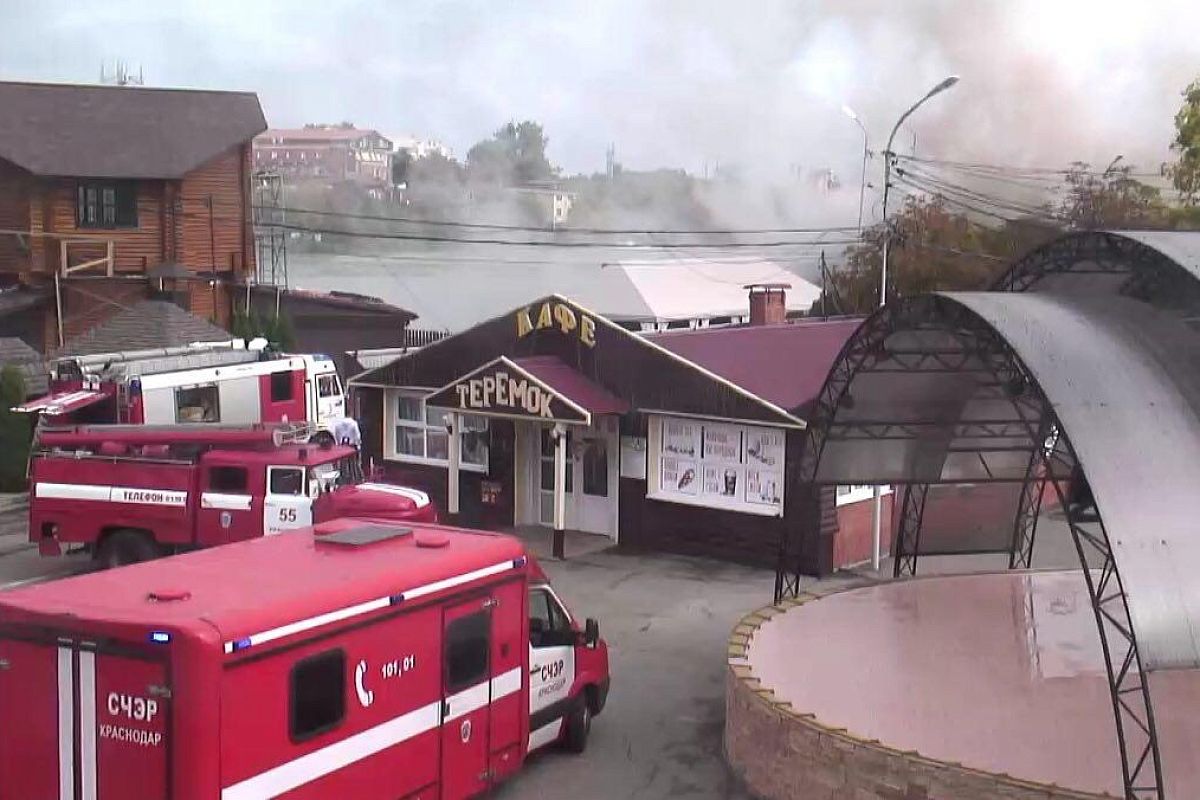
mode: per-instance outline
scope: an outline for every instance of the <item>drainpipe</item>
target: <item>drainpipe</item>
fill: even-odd
[[[555,442],[554,465],[554,524],[552,540],[552,556],[558,559],[565,559],[565,523],[566,459],[567,431],[562,423],[555,423],[553,430]]]

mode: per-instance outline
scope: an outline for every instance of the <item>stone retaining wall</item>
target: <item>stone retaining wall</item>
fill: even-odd
[[[771,617],[803,603],[819,599],[820,595],[806,594],[799,598],[750,613],[735,628],[729,642],[726,705],[725,753],[728,763],[753,793],[766,800],[1096,800],[1112,796],[1090,794],[988,772],[924,757],[914,751],[901,751],[876,741],[859,738],[844,729],[828,727],[811,715],[796,711],[789,702],[778,701],[770,689],[762,687],[745,660],[749,645],[758,628]]]

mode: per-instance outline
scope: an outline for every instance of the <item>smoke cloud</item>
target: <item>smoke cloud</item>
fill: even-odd
[[[732,223],[765,224],[777,219],[818,224],[853,222],[857,213],[862,134],[840,107],[853,107],[868,129],[872,149],[879,152],[898,114],[949,73],[961,75],[961,84],[927,104],[898,137],[897,150],[932,157],[1020,164],[1107,163],[1117,154],[1147,170],[1166,160],[1181,89],[1200,72],[1200,2],[1173,0],[1136,4],[1118,0],[826,0],[731,3],[724,0],[513,2],[457,0],[435,3],[380,4],[363,0],[248,3],[225,0],[179,4],[119,2],[82,6],[65,0],[16,0],[0,7],[0,79],[89,81],[97,79],[101,63],[118,58],[144,69],[149,85],[240,88],[258,90],[272,125],[348,120],[393,136],[408,134],[443,139],[460,155],[509,118],[543,122],[550,139],[550,157],[569,173],[602,171],[609,143],[626,169],[683,168],[692,173],[735,170],[743,184],[792,189],[712,200]],[[844,189],[831,195],[811,192],[804,176],[821,169],[834,169]],[[867,222],[878,215],[878,192],[868,196]],[[870,179],[879,186],[879,157],[869,164]]]

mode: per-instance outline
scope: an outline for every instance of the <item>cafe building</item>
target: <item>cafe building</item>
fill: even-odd
[[[644,334],[632,332],[562,296],[546,296],[352,377],[353,409],[362,430],[364,455],[391,480],[426,490],[452,524],[502,529],[532,526],[585,532],[609,538],[622,549],[680,552],[773,567],[783,525],[819,525],[835,542],[822,571],[869,558],[870,515],[837,498],[863,499],[849,487],[821,491],[821,508],[805,507],[788,481],[788,469],[798,464],[807,411],[840,348],[859,320],[786,322],[782,286],[750,287],[750,325]]]

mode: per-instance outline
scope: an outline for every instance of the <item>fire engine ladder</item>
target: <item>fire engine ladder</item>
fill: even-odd
[[[315,432],[315,425],[309,422],[284,423],[280,424],[273,428],[272,436],[273,442],[277,447],[286,444],[298,444],[307,442]]]

